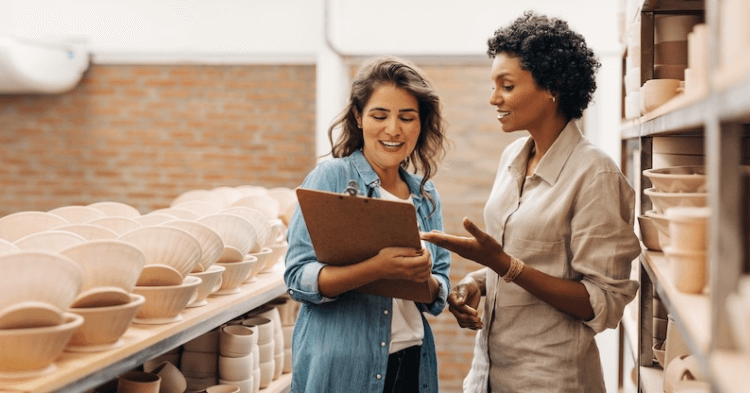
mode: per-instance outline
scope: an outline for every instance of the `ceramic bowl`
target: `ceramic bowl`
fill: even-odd
[[[155,210],[149,214],[163,214],[173,216],[178,219],[185,220],[194,221],[200,217],[200,215],[190,210],[177,207],[171,207],[165,208]]]
[[[258,274],[263,268],[262,264],[261,259],[267,260],[271,253],[258,253],[256,254],[249,254],[245,255],[245,261],[251,261],[253,266],[250,270],[250,272],[247,276],[243,282],[248,283],[254,282],[258,281]],[[254,257],[257,261],[252,262]]]
[[[655,225],[652,221],[651,217],[644,215],[638,216],[639,227],[641,235],[640,238],[643,243],[647,249],[657,251],[663,251],[659,243],[659,232]]]
[[[273,380],[277,380],[281,375],[283,371],[284,361],[284,354],[282,350],[282,353],[274,355],[274,373],[272,378]]]
[[[118,287],[94,287],[80,293],[71,305],[70,308],[86,308],[103,307],[123,305],[131,301],[131,299],[128,292]]]
[[[214,375],[209,377],[199,378],[195,378],[185,375],[187,387],[186,393],[202,393],[206,391],[209,387],[217,385],[219,382],[218,376]]]
[[[195,352],[184,350],[181,355],[180,368],[185,376],[191,378],[208,378],[212,377],[216,378],[218,374],[218,353],[214,352]]]
[[[239,262],[243,260],[245,255],[248,254],[243,254],[240,250],[232,246],[225,246],[222,253],[217,262],[224,263],[228,263]]]
[[[161,377],[154,374],[141,371],[130,371],[118,376],[117,393],[156,393],[160,392],[161,382]]]
[[[63,322],[63,311],[55,306],[47,303],[36,301],[23,301],[0,310],[0,329],[10,329],[33,328],[52,326],[58,325]]]
[[[183,346],[183,351],[196,352],[217,353],[219,352],[220,334],[220,328],[215,328],[187,342]]]
[[[230,357],[240,357],[252,354],[252,347],[257,344],[258,337],[254,330],[247,326],[241,325],[228,325],[220,328],[219,339],[219,352],[221,356]]]
[[[654,206],[654,210],[658,213],[664,213],[668,208],[681,206],[696,207],[703,207],[707,206],[707,193],[675,193],[659,192],[652,188],[644,190],[645,195],[649,197]]]
[[[667,246],[664,250],[665,255],[671,266],[675,287],[680,291],[684,293],[701,294],[706,283],[707,266],[706,251],[685,250]]]
[[[268,195],[277,201],[279,206],[279,212],[278,216],[288,225],[298,202],[296,193],[293,189],[285,187],[276,187],[268,190]]]
[[[212,204],[198,200],[193,201],[188,201],[179,203],[170,207],[173,207],[191,211],[195,213],[200,217],[201,217],[219,212],[220,208]]]
[[[706,207],[672,207],[665,210],[665,215],[669,222],[668,228],[672,246],[680,249],[687,250],[706,251],[708,243],[708,223],[710,216],[710,208]]]
[[[260,388],[263,389],[267,387],[272,382],[275,370],[275,363],[273,359],[271,361],[261,362],[260,365]]]
[[[53,230],[31,234],[15,241],[14,243],[19,249],[26,250],[45,250],[54,252],[58,252],[63,249],[75,245],[84,244],[88,241],[81,236],[71,232],[54,230]]]
[[[166,361],[169,362],[179,368],[180,367],[181,345],[176,348],[177,352],[170,351],[161,355],[155,357],[148,360],[143,363],[143,370],[147,372],[152,372],[160,364]]]
[[[130,300],[127,304],[115,306],[86,308],[70,308],[70,312],[80,315],[84,318],[83,324],[76,330],[66,348],[67,351],[78,352],[94,352],[107,350],[124,345],[120,339],[129,327],[141,306],[145,303],[145,297],[135,294],[129,294]]]
[[[257,240],[257,236],[254,228],[251,222],[244,218],[234,214],[218,213],[198,218],[197,222],[204,224],[214,230],[222,238],[225,247],[230,246],[236,248],[243,256],[249,252],[254,246]]]
[[[170,266],[158,264],[144,266],[140,275],[136,283],[137,286],[168,286],[179,285],[183,282],[183,278],[179,271]]]
[[[277,201],[266,193],[260,193],[258,194],[245,196],[231,204],[232,207],[241,206],[252,208],[261,212],[269,220],[279,218],[279,205]]]
[[[265,344],[272,342],[275,334],[273,322],[267,318],[256,316],[246,317],[242,322],[242,325],[252,327],[254,326],[258,328],[258,345]]]
[[[99,226],[86,223],[81,224],[69,224],[56,228],[54,230],[71,232],[79,235],[89,241],[93,240],[108,239],[116,239],[119,235],[112,230]]]
[[[223,208],[227,207],[239,199],[243,197],[243,193],[236,187],[224,186],[220,186],[212,189],[210,191],[219,206]]]
[[[258,252],[263,248],[269,245],[272,239],[272,229],[270,223],[263,213],[255,209],[242,206],[234,206],[221,210],[220,213],[231,214],[235,214],[248,220],[253,226],[257,238],[255,243],[249,252],[254,253]]]
[[[66,310],[72,303],[81,290],[83,273],[77,263],[64,255],[47,251],[35,250],[22,250],[0,256],[0,310],[24,301],[37,301],[50,304],[62,310]]]
[[[643,174],[652,182],[654,191],[669,193],[702,193],[707,191],[705,169],[701,164],[697,166],[679,166],[644,170]]]
[[[208,303],[206,299],[210,294],[218,291],[221,287],[223,281],[222,277],[225,270],[223,266],[212,265],[207,271],[198,273],[191,273],[190,276],[194,276],[200,278],[202,281],[197,290],[197,295],[194,301],[187,305],[188,308],[199,307],[204,306]]]
[[[89,207],[91,207],[101,211],[108,216],[131,218],[135,218],[141,215],[139,211],[135,208],[127,204],[121,202],[113,201],[101,201],[103,202],[98,202],[87,205]]]
[[[0,218],[0,239],[4,239],[10,242],[14,242],[28,235],[53,229],[65,225],[69,224],[64,218],[47,212],[31,211],[24,211],[10,214]]]
[[[654,16],[654,42],[657,43],[671,41],[675,41],[686,40],[687,36],[696,24],[701,23],[702,19],[702,15],[670,14],[660,14]]]
[[[16,329],[0,329],[0,377],[31,377],[54,372],[55,368],[53,363],[63,351],[75,331],[83,324],[84,317],[71,313],[65,313],[63,324],[49,327]]]
[[[65,249],[60,252],[76,262],[83,272],[82,291],[101,286],[119,287],[131,293],[146,262],[145,256],[139,248],[125,241],[114,239],[106,239],[104,240],[93,240],[83,244],[77,245]]]
[[[9,253],[15,252],[21,250],[11,242],[8,241],[4,239],[0,239],[0,255],[3,255]]]
[[[220,379],[219,380],[220,385],[216,385],[206,388],[206,393],[233,393],[248,392],[252,392],[252,378],[244,381],[224,381]]]
[[[118,236],[126,232],[139,228],[144,226],[133,218],[122,217],[118,216],[106,216],[108,217],[99,218],[88,222],[88,224],[95,225],[108,229],[118,234]]]
[[[154,286],[144,287],[136,286],[133,291],[135,293],[145,297],[145,303],[138,312],[136,317],[133,323],[148,324],[163,324],[170,323],[182,320],[180,312],[184,310],[186,306],[194,300],[197,293],[197,288],[201,281],[198,277],[189,276],[184,279],[183,284],[174,286]]]
[[[283,265],[286,257],[286,253],[288,249],[288,245],[288,242],[278,243],[268,246],[272,249],[272,253],[267,262],[267,263],[261,271],[263,273],[271,271],[279,264]]]
[[[677,65],[686,66],[688,62],[688,44],[687,37],[682,38],[684,39],[673,41],[667,41],[656,43],[654,45],[654,65]]]
[[[641,88],[640,93],[640,111],[644,114],[651,112],[668,101],[670,100],[678,94],[677,88],[680,87],[680,79],[652,79],[645,82]]]
[[[157,213],[149,213],[133,219],[138,222],[144,226],[156,226],[166,222],[175,220],[178,218],[172,215]]]
[[[252,377],[253,361],[252,354],[249,353],[239,357],[234,357],[218,356],[218,375],[221,380],[232,381],[246,380]]]
[[[86,206],[65,206],[53,209],[47,212],[60,216],[70,223],[75,224],[85,223],[94,219],[104,217],[105,215],[102,211]]]
[[[178,228],[186,231],[195,237],[201,245],[201,255],[200,264],[204,271],[210,267],[219,260],[223,252],[224,247],[224,243],[220,235],[215,231],[209,227],[201,223],[195,221],[179,220],[173,220],[168,222],[163,223],[162,226]]]
[[[274,335],[282,335],[282,325],[280,313],[277,307],[271,304],[265,304],[250,311],[247,315],[250,316],[257,316],[269,319],[273,322]]]
[[[146,257],[146,265],[164,265],[172,267],[180,273],[184,279],[195,267],[200,262],[202,250],[199,241],[187,231],[178,228],[163,226],[139,227],[123,234],[118,239],[128,242],[140,248]]]
[[[221,266],[225,268],[225,270],[222,276],[222,283],[221,288],[213,295],[228,295],[241,292],[240,286],[248,276],[254,264],[257,263],[257,258],[246,260],[241,262],[223,263],[216,263],[217,266]]]
[[[665,318],[652,317],[652,337],[658,340],[662,340],[662,341],[666,339],[667,330],[667,326],[668,320]]]
[[[669,237],[669,221],[664,214],[657,213],[655,210],[649,210],[644,214],[649,218],[651,222],[658,231],[658,238],[659,246],[662,250],[666,247],[670,246],[671,241]]]
[[[293,368],[292,357],[292,349],[290,346],[289,348],[285,348],[284,353],[284,362],[283,366],[282,371],[284,374],[291,373]]]
[[[187,383],[183,374],[174,364],[168,361],[164,361],[150,371],[153,374],[158,375],[161,379],[161,383],[159,393],[183,393],[187,388]]]
[[[177,205],[185,202],[194,201],[199,201],[207,203],[213,206],[217,206],[217,201],[213,194],[207,190],[197,189],[193,189],[182,193],[172,200],[169,207],[173,207]]]

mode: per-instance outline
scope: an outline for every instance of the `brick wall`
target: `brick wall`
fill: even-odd
[[[187,190],[249,184],[270,187],[280,186],[295,187],[314,166],[315,88],[315,66],[124,66],[92,65],[74,91],[60,95],[0,95],[0,216],[23,210],[47,210],[64,205],[85,204],[103,200],[115,200],[133,205],[143,213],[166,206],[174,197]]]
[[[0,95],[0,216],[20,210],[46,210],[65,205],[115,200],[133,205],[143,213],[166,206],[181,192],[227,185],[297,186],[315,165],[315,66],[115,66],[93,65],[75,91],[61,95]],[[488,100],[490,95],[489,60],[461,64],[432,62],[419,64],[433,80],[444,101],[444,112],[452,145],[434,180],[442,197],[445,227],[448,233],[463,233],[461,218],[468,215],[484,228],[482,211],[491,187],[499,155],[507,144],[521,134],[503,134]],[[441,316],[428,318],[437,339],[441,392],[458,392],[472,360],[474,332],[460,329],[447,309]],[[454,255],[450,278],[454,283],[479,266]]]

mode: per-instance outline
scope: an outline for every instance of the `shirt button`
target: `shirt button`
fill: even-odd
[[[388,310],[384,310],[384,314],[387,314],[385,315],[389,314],[389,311]]]
[[[381,342],[381,347],[385,347],[386,343],[387,342]]]
[[[377,374],[376,377],[379,381],[382,377],[381,374]]]
[[[289,291],[289,294],[293,294],[293,290],[291,288]]]
[[[429,386],[427,384],[423,384],[423,388],[427,388]]]

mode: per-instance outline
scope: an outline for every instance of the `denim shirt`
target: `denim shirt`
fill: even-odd
[[[387,366],[393,302],[391,298],[349,291],[333,298],[324,297],[318,289],[318,274],[325,265],[317,260],[302,214],[297,205],[287,232],[289,245],[284,276],[289,295],[295,300],[302,302],[293,333],[293,355],[292,392],[321,392],[336,393],[363,392],[379,393],[383,391]],[[365,194],[372,190],[372,197],[380,197],[379,178],[360,151],[356,151],[350,156],[321,162],[307,177],[300,187],[340,193],[346,190],[349,180],[356,180]],[[420,177],[401,169],[401,174],[411,190],[421,231],[443,230],[439,196],[432,183],[428,182],[425,187],[436,203],[436,209],[432,215],[432,204],[419,193]],[[419,310],[438,316],[444,309],[450,284],[449,277],[450,255],[446,250],[425,242],[433,259],[432,273],[440,285],[437,299],[431,304],[416,303]],[[438,392],[437,362],[434,338],[427,322],[422,314],[424,333],[419,374],[420,392]]]

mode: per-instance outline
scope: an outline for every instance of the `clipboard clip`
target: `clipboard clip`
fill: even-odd
[[[350,180],[348,183],[348,187],[344,190],[343,194],[346,194],[350,196],[356,196],[360,194],[359,192],[359,188],[358,183],[356,180]]]

